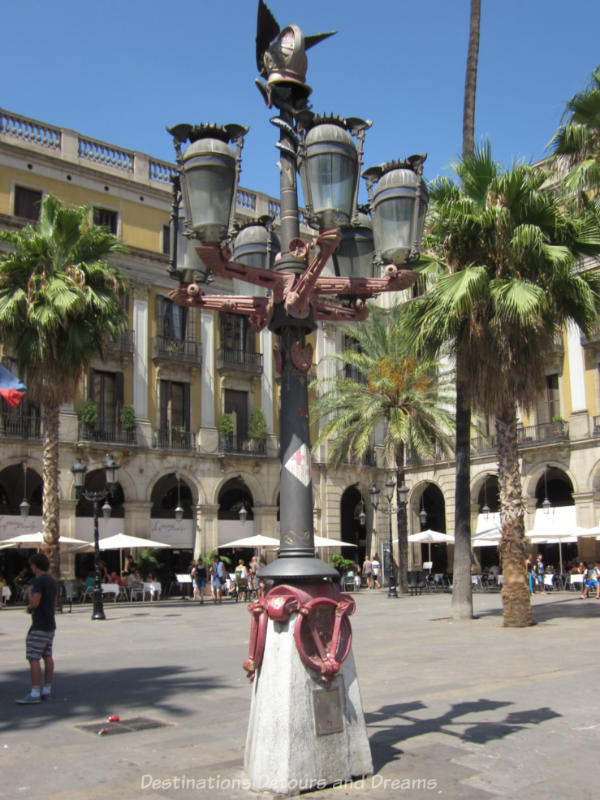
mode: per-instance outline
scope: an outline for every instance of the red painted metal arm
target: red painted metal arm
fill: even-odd
[[[390,264],[386,269],[383,278],[319,277],[315,284],[315,294],[326,295],[330,294],[339,295],[348,295],[375,294],[388,291],[399,291],[407,288],[417,280],[418,273],[408,269],[400,269]]]
[[[196,248],[197,253],[204,263],[212,272],[226,277],[238,279],[254,285],[259,285],[272,291],[274,303],[282,302],[285,293],[293,284],[295,277],[293,273],[281,272],[255,267],[251,267],[238,262],[227,260],[224,253],[218,245],[203,245]]]
[[[168,293],[170,298],[179,305],[183,306],[203,308],[209,310],[216,310],[248,316],[252,325],[259,331],[267,326],[273,314],[273,302],[271,297],[263,297],[231,295],[209,295],[202,292],[197,284],[188,284]]]

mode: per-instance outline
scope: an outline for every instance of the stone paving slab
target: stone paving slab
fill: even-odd
[[[596,773],[600,731],[600,706],[594,690],[598,670],[600,601],[580,601],[575,594],[561,593],[533,598],[538,625],[528,629],[503,629],[500,595],[483,593],[473,597],[477,619],[466,622],[451,622],[449,594],[388,599],[383,591],[358,593],[353,645],[376,774],[354,783],[305,793],[304,798],[442,798],[467,800],[569,797]],[[204,606],[171,600],[157,603],[106,604],[107,621],[92,621],[89,604],[59,616],[55,649],[56,671],[53,700],[38,706],[20,707],[13,703],[28,687],[23,641],[29,619],[21,608],[0,611],[0,644],[3,668],[0,684],[0,798],[53,798],[68,800],[167,798],[174,800],[260,797],[247,790],[242,765],[251,692],[240,664],[246,656],[250,618],[243,605]],[[94,735],[76,727],[97,722],[99,731],[113,712],[123,718],[143,716],[165,722],[168,726],[113,736]]]

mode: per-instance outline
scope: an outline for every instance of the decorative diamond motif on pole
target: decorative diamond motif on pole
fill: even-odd
[[[283,466],[307,488],[310,483],[312,478],[311,471],[311,466],[310,453],[304,442]]]

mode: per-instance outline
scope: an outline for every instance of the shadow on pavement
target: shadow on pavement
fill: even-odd
[[[545,622],[555,618],[563,618],[584,619],[600,617],[600,600],[592,599],[581,600],[578,594],[574,593],[563,599],[554,599],[550,594],[545,602],[535,598],[532,603],[534,618],[536,622]],[[502,607],[499,608],[477,611],[476,616],[480,618],[494,616],[501,617],[503,613]]]
[[[53,688],[53,698],[38,705],[20,706],[15,704],[15,698],[26,695],[28,687],[26,670],[7,672],[0,686],[0,701],[3,711],[0,721],[0,731],[38,728],[40,724],[57,720],[75,723],[105,718],[112,713],[129,713],[135,710],[135,714],[152,717],[157,707],[175,714],[187,715],[198,711],[170,701],[171,697],[189,692],[204,692],[228,685],[214,677],[199,677],[197,669],[192,671],[176,665],[162,665],[158,667],[100,670],[74,674],[62,669]]]
[[[476,701],[457,703],[452,705],[447,712],[437,717],[429,717],[414,713],[426,711],[427,707],[420,701],[382,706],[379,710],[365,714],[375,771],[379,771],[384,765],[397,759],[403,752],[398,745],[403,742],[430,733],[441,733],[468,743],[482,744],[511,735],[531,725],[537,725],[561,715],[547,707],[508,713],[501,720],[475,720],[462,718],[475,714],[484,714],[511,705],[511,701],[499,701],[480,699]]]

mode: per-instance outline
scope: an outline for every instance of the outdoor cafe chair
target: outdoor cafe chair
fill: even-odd
[[[574,573],[569,575],[569,589],[574,589],[579,591],[583,591],[584,585],[584,575],[580,573]]]
[[[113,583],[102,583],[101,586],[103,596],[113,595],[113,601],[116,602],[119,595],[121,587],[117,584]]]

